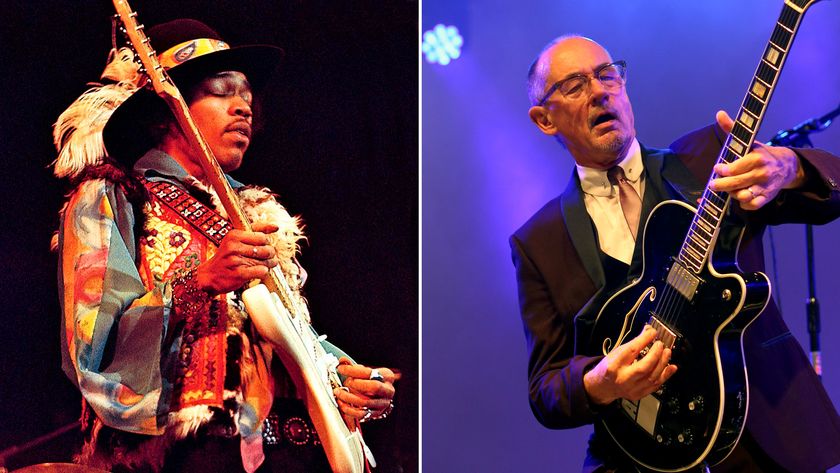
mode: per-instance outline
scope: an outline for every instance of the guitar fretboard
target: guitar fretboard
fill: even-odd
[[[815,0],[786,0],[781,13],[742,103],[733,128],[726,140],[716,163],[731,163],[747,154],[753,143],[790,47],[804,15],[805,9]],[[698,209],[679,253],[678,258],[686,267],[697,275],[711,254],[721,222],[730,202],[730,195],[726,192],[712,191],[707,183],[706,189],[698,205]],[[710,181],[718,177],[713,171]]]

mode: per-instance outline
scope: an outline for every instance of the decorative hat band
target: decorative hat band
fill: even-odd
[[[202,56],[207,54],[230,49],[230,46],[225,42],[220,40],[207,38],[201,38],[181,43],[174,46],[159,54],[158,59],[161,65],[166,69],[170,69],[191,59]]]

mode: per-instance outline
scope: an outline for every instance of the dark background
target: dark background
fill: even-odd
[[[366,437],[380,465],[378,472],[418,471],[418,137],[417,2],[411,0],[163,1],[130,1],[143,24],[150,25],[180,17],[198,18],[217,30],[232,45],[259,43],[279,45],[286,50],[285,64],[263,98],[264,131],[255,138],[242,168],[233,175],[243,182],[268,185],[292,213],[303,215],[309,242],[303,248],[302,263],[309,273],[307,291],[315,328],[364,364],[395,367],[403,372],[390,420],[366,424]],[[60,311],[56,286],[56,256],[49,251],[49,240],[58,223],[57,214],[69,185],[53,177],[49,165],[55,156],[50,129],[58,115],[102,73],[110,46],[112,5],[105,0],[51,0],[34,2],[2,2],[0,69],[0,206],[0,302],[0,450],[26,442],[78,419],[80,396],[60,370],[59,335]],[[68,461],[63,455],[77,440],[67,434],[39,449],[7,459],[8,468],[44,461]]]

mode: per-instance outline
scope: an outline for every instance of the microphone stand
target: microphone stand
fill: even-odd
[[[822,373],[820,341],[819,342],[820,322],[819,303],[816,296],[815,280],[813,232],[813,226],[806,223],[806,254],[808,285],[808,298],[806,302],[806,310],[807,326],[810,342],[811,362],[816,373],[821,379]],[[830,112],[818,118],[814,118],[803,122],[790,129],[780,131],[766,144],[773,146],[807,147],[812,149],[813,145],[808,135],[825,130],[840,113],[840,105]]]

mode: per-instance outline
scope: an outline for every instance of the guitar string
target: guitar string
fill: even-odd
[[[691,244],[693,233],[703,244],[695,242],[696,245],[701,247],[698,271],[702,270],[702,266],[711,256],[711,246],[716,232],[720,225],[729,197],[723,198],[711,190],[708,184],[699,202],[685,241],[679,252],[685,256],[677,260],[688,258],[694,259],[686,248],[691,248],[697,251]],[[683,296],[681,292],[665,279],[663,287],[663,293],[656,305],[654,314],[667,324],[672,325],[677,325],[686,303],[690,299]],[[732,133],[730,132],[717,163],[731,163],[728,151],[733,153],[735,159],[741,158],[740,154],[734,152],[729,146],[732,140]],[[702,221],[713,229],[710,235],[703,225],[698,224]],[[723,201],[723,205],[717,206],[715,199]],[[713,171],[710,181],[717,176]],[[708,244],[703,234],[708,234]],[[716,214],[712,211],[712,207],[718,210]],[[796,21],[795,28],[799,26],[799,21]],[[766,100],[762,104],[766,106]],[[738,116],[742,116],[740,110]],[[740,109],[744,108],[743,103]],[[689,265],[685,265],[687,270]]]

